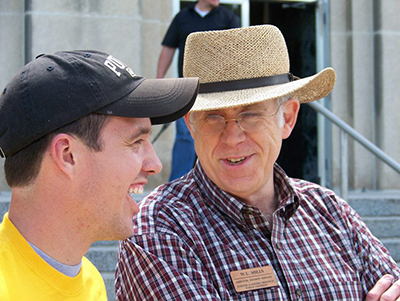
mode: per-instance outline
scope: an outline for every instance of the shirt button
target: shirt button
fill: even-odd
[[[276,246],[277,250],[281,251],[281,244],[280,243],[276,243]]]
[[[295,293],[297,296],[297,297],[301,298],[302,294],[302,290],[301,289],[297,289],[296,288]]]

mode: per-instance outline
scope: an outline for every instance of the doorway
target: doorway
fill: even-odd
[[[316,1],[312,2],[261,0],[250,0],[250,25],[272,24],[278,27],[281,31],[286,41],[289,53],[291,73],[302,78],[312,75],[316,73]],[[318,173],[317,138],[317,114],[313,109],[306,105],[302,105],[299,114],[297,123],[290,137],[283,141],[282,149],[277,162],[285,171],[291,177],[300,178],[320,184]]]

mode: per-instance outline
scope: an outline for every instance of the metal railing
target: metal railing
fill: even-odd
[[[312,102],[307,104],[312,107],[316,112],[323,114],[326,118],[339,127],[340,131],[340,147],[341,151],[340,157],[341,181],[341,196],[343,199],[347,199],[348,193],[348,135],[349,135],[377,157],[378,158],[389,166],[398,173],[400,174],[400,164],[389,156],[375,145],[359,133],[329,110],[319,103],[317,102]]]

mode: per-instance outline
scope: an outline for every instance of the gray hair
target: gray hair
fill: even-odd
[[[278,121],[278,127],[281,128],[283,127],[285,122],[284,117],[284,115],[286,108],[283,104],[285,104],[288,100],[293,98],[293,97],[290,93],[289,95],[285,95],[276,99],[276,102],[279,107],[279,110],[277,115]]]

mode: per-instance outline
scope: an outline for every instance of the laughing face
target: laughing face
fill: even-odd
[[[94,152],[88,149],[83,160],[84,167],[81,178],[81,194],[84,201],[82,210],[90,211],[86,224],[91,226],[95,235],[101,235],[95,239],[112,240],[124,239],[132,234],[132,217],[140,211],[132,195],[142,193],[148,176],[160,172],[162,165],[154,150],[150,141],[151,123],[149,118],[133,118],[111,117],[110,121],[104,127],[100,137],[103,148],[101,152]]]
[[[255,132],[244,131],[233,119],[237,119],[239,114],[246,116],[244,112],[255,111],[273,112],[277,106],[276,101],[268,101],[249,106],[244,106],[212,111],[198,112],[193,112],[184,117],[194,139],[196,152],[203,168],[212,181],[223,190],[249,204],[255,205],[257,201],[264,198],[273,188],[273,166],[280,152],[282,140],[288,137],[295,123],[299,107],[298,100],[292,99],[283,104],[283,125],[279,123],[280,113],[267,118],[262,130]],[[215,119],[215,115],[221,116],[228,121],[222,132],[211,135],[205,135],[199,127],[202,123],[196,122],[205,118]]]

